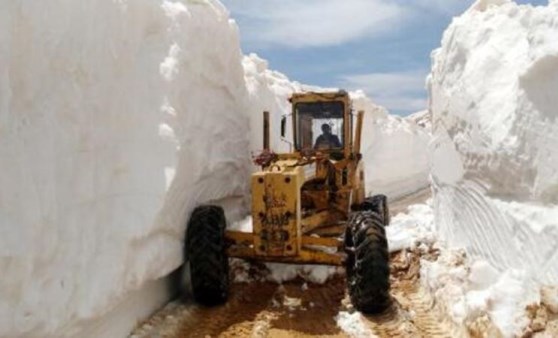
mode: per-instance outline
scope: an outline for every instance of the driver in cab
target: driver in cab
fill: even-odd
[[[326,149],[340,148],[341,146],[338,136],[331,133],[331,128],[329,124],[324,123],[321,127],[322,133],[316,140],[314,147],[314,149],[318,150],[322,149]]]

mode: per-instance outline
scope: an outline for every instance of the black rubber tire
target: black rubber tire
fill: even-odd
[[[390,273],[388,245],[381,216],[371,211],[359,211],[351,215],[345,236],[345,250],[348,254],[346,262],[347,284],[350,298],[353,305],[356,309],[364,313],[371,314],[382,312],[391,305],[390,288]]]
[[[224,303],[228,299],[229,283],[229,264],[225,246],[225,235],[226,221],[223,209],[217,206],[199,206],[192,213],[188,224],[185,247],[185,255],[190,267],[191,280],[193,297],[198,303],[208,306],[212,306]]]
[[[373,211],[382,217],[382,222],[384,226],[388,226],[390,223],[390,216],[388,204],[388,200],[386,195],[378,194],[380,195],[376,195],[369,197],[365,198],[365,200],[362,204],[360,210]]]

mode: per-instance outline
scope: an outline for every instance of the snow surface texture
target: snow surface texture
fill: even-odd
[[[418,125],[414,120],[392,115],[383,107],[376,105],[361,91],[351,93],[354,111],[365,110],[365,115],[361,149],[365,163],[366,190],[368,195],[375,194],[384,194],[392,199],[412,193],[429,186],[430,159],[428,146],[431,138],[429,130]]]
[[[469,336],[469,331],[479,326],[480,332],[490,337],[503,335],[505,337],[520,336],[524,329],[529,325],[530,321],[525,310],[526,306],[539,303],[540,299],[538,288],[525,271],[511,269],[502,274],[484,260],[467,258],[463,251],[448,248],[444,243],[439,241],[434,230],[434,220],[431,200],[424,204],[411,205],[407,211],[394,217],[390,226],[386,230],[391,252],[407,249],[417,249],[421,252],[437,251],[441,253],[436,261],[421,260],[421,284],[435,299],[435,306],[444,319],[449,319],[455,332],[452,336],[461,337]],[[543,289],[544,301],[550,309],[556,302],[556,291],[551,288]]]
[[[291,106],[288,100],[292,93],[311,88],[290,80],[282,73],[268,69],[268,62],[253,54],[244,57],[242,62],[245,72],[246,85],[249,93],[250,93],[252,114],[250,114],[251,142],[251,150],[255,153],[263,149],[263,111],[270,111],[270,148],[276,152],[287,152],[291,150],[290,144],[280,138],[280,123],[282,116],[291,113]],[[291,128],[287,128],[286,140],[292,140],[292,132]]]
[[[349,337],[356,338],[376,338],[377,336],[363,323],[362,319],[362,315],[360,312],[356,312],[350,313],[345,311],[341,311],[335,318],[337,324]]]
[[[443,247],[439,247],[441,254],[437,261],[432,262],[421,260],[421,280],[423,285],[435,298],[438,311],[450,319],[456,332],[455,336],[468,336],[467,331],[476,328],[488,336],[495,336],[512,337],[521,336],[524,331],[530,323],[525,310],[528,305],[540,303],[540,297],[537,286],[525,271],[509,269],[503,273],[499,272],[485,260],[473,260],[465,258],[464,252]]]
[[[425,204],[418,204],[409,206],[407,212],[398,214],[392,218],[390,225],[386,229],[386,236],[388,240],[389,252],[395,252],[407,249],[414,249],[421,245],[432,245],[437,239],[434,229],[434,217],[432,207],[432,200],[428,200]]]
[[[429,110],[424,110],[412,114],[406,117],[406,119],[411,121],[424,128],[425,128],[430,134],[432,129],[431,118],[431,114]]]
[[[500,271],[519,269],[541,283],[558,284],[558,225],[558,116],[558,10],[558,1],[553,0],[548,6],[521,6],[509,1],[478,1],[462,17],[456,18],[444,34],[441,48],[433,53],[433,67],[430,84],[431,108],[433,123],[433,167],[432,172],[436,226],[451,246],[464,247],[469,255],[484,258]]]
[[[210,0],[182,2],[162,1],[13,1],[0,2],[0,187],[0,337],[65,336],[79,335],[81,325],[106,313],[117,305],[127,293],[176,269],[182,263],[182,240],[188,212],[198,203],[246,195],[249,170],[248,94],[245,84],[237,28],[219,2]]]

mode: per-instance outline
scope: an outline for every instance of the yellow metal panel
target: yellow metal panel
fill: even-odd
[[[346,255],[342,252],[332,254],[310,249],[311,246],[341,247],[342,243],[337,239],[344,231],[346,222],[351,205],[363,202],[365,194],[363,162],[359,156],[362,130],[363,114],[359,112],[354,129],[350,122],[351,116],[351,102],[347,93],[343,91],[325,93],[306,92],[293,94],[290,100],[293,106],[300,102],[314,102],[341,101],[345,104],[344,119],[344,158],[333,160],[328,152],[305,153],[295,152],[277,155],[271,164],[252,176],[252,212],[254,229],[253,233],[227,232],[228,254],[233,257],[252,258],[267,261],[308,264],[329,264],[338,265],[343,263]],[[305,215],[313,211],[313,215],[302,219],[301,206],[304,199]],[[293,136],[297,135],[296,124],[296,115],[293,111]],[[310,237],[315,234],[335,237],[329,238]],[[301,199],[301,187],[306,182],[310,182],[305,188]]]
[[[260,256],[255,252],[253,248],[239,246],[237,247],[232,247],[228,249],[227,254],[229,257],[233,257],[249,259],[257,259],[262,261],[283,263],[304,264],[336,265],[343,265],[347,256],[343,253],[332,253],[332,254],[321,251],[313,250],[301,250],[297,256]]]
[[[302,178],[301,168],[297,167],[289,170],[279,167],[266,172],[254,174],[252,178],[252,210],[254,234],[254,248],[257,255],[274,256],[290,256],[297,255],[301,244],[300,221],[300,190]]]
[[[231,242],[235,245],[247,245],[245,246],[253,245],[254,240],[254,236],[252,232],[249,233],[236,231],[227,231],[225,234],[226,239]]]
[[[312,245],[316,246],[337,247],[341,247],[343,246],[343,242],[336,238],[310,237],[312,236],[303,236],[302,239],[302,244],[303,246]]]
[[[301,222],[302,224],[302,233],[306,233],[314,229],[323,225],[328,221],[330,216],[329,214],[329,210],[324,210],[326,211],[319,212],[307,217],[303,218]]]

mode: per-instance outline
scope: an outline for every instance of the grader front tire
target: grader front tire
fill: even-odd
[[[390,287],[389,278],[390,272],[388,246],[382,217],[373,211],[361,211],[353,214],[350,218],[346,235],[351,237],[345,239],[345,245],[353,245],[345,248],[348,254],[346,266],[348,289],[351,300],[356,309],[364,313],[372,314],[384,311],[391,303],[389,291]]]
[[[225,232],[226,222],[224,212],[222,208],[217,206],[202,206],[195,209],[192,213],[190,220],[188,224],[185,249],[186,253],[186,258],[190,265],[191,280],[194,299],[200,304],[210,306],[221,304],[225,302],[228,297],[229,279],[229,264],[225,249]]]

